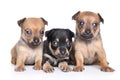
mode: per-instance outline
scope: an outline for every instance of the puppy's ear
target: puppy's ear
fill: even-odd
[[[70,37],[74,37],[75,36],[73,32],[71,30],[67,29],[65,30],[69,33]]]
[[[20,27],[22,27],[24,22],[26,19],[27,18],[24,18],[17,21],[17,22]]]
[[[41,17],[42,20],[45,25],[48,25],[48,23],[45,19]]]
[[[98,14],[99,18],[102,23],[104,23],[104,20],[98,12]]]
[[[45,32],[45,37],[48,37],[50,32],[50,30]]]
[[[78,18],[79,13],[80,15],[80,11],[79,11],[72,16],[72,20],[77,20]]]
[[[54,33],[55,29],[51,29],[53,30],[49,30],[45,32],[45,37],[49,38],[49,36],[50,38],[53,33]]]
[[[53,33],[54,33],[55,29],[52,29],[45,32],[45,37],[47,37],[47,40],[50,41],[51,41]]]

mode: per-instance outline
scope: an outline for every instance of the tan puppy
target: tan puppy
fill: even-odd
[[[20,20],[19,19],[18,24],[21,28],[21,35],[20,39],[14,47],[12,48],[11,53],[12,56],[11,61],[12,64],[16,64],[15,72],[16,71],[23,71],[25,70],[25,66],[23,65],[28,64],[35,64],[33,68],[36,70],[40,70],[41,68],[42,57],[43,51],[43,38],[45,25],[49,24],[47,22],[47,21],[42,18],[24,18]]]
[[[74,44],[75,49],[75,53],[76,65],[73,70],[76,71],[82,71],[84,68],[84,64],[91,64],[96,63],[100,65],[101,66],[101,70],[105,72],[112,72],[115,70],[108,66],[108,64],[106,58],[106,56],[103,46],[100,33],[100,22],[104,23],[104,21],[102,17],[101,17],[99,13],[89,12],[90,11],[80,12],[80,11],[78,12],[72,16],[72,19],[76,21],[76,31],[75,46]]]

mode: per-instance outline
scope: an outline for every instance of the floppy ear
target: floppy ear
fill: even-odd
[[[47,39],[49,42],[52,38],[53,32],[54,34],[55,29],[52,29],[45,32],[45,37],[47,37]]]
[[[50,30],[45,32],[45,37],[48,37],[50,32]]]
[[[80,11],[79,11],[73,15],[72,18],[73,20],[77,20],[78,16],[80,13]]]
[[[99,18],[102,23],[104,23],[104,20],[98,12],[98,14]]]
[[[24,18],[17,21],[17,22],[20,27],[22,27],[24,22],[26,19],[27,18]]]
[[[73,37],[75,36],[73,32],[71,30],[67,29],[66,30],[72,38]]]
[[[52,29],[45,32],[45,37],[51,37],[51,36],[55,30],[56,29]]]
[[[41,17],[42,20],[45,25],[48,25],[48,23],[45,19]]]

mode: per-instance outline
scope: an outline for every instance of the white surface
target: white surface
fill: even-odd
[[[1,0],[0,3],[0,46],[1,50],[0,61],[0,80],[120,80],[120,75],[119,77],[120,71],[120,59],[119,54],[120,56],[120,46],[119,48],[120,42],[120,25],[119,27],[120,19],[120,13],[119,6],[120,8],[119,0]],[[42,71],[33,71],[32,66],[28,66],[26,67],[26,71],[22,72],[15,72],[14,69],[15,66],[11,65],[10,60],[11,56],[10,55],[10,51],[11,49],[18,40],[20,36],[20,29],[17,24],[17,20],[18,20],[24,17],[41,17],[45,18],[48,22],[48,26],[46,26],[46,30],[48,30],[54,28],[68,28],[72,30],[73,31],[75,31],[75,23],[76,22],[71,19],[72,15],[79,11],[88,11],[99,12],[104,19],[105,23],[101,25],[101,31],[104,47],[106,51],[107,59],[109,62],[111,67],[113,67],[116,71],[112,73],[107,72],[109,73],[102,72],[100,71],[98,66],[85,66],[85,70],[82,72],[70,72],[64,73],[66,72],[62,72],[57,68],[55,68],[55,72],[53,73],[45,73]]]

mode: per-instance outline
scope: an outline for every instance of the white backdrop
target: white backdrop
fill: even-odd
[[[120,28],[119,26],[120,20],[119,0],[1,0],[0,3],[0,46],[1,50],[0,61],[0,79],[3,80],[34,80],[62,80],[110,80],[120,80],[119,73],[120,75],[120,60],[119,56],[120,52],[120,46],[119,48],[120,42]],[[85,66],[85,70],[82,72],[68,72],[70,73],[61,72],[59,69],[55,68],[56,69],[54,73],[47,73],[47,74],[42,71],[33,71],[32,66],[28,66],[26,67],[26,71],[22,72],[15,72],[14,69],[15,66],[11,65],[10,61],[11,55],[10,56],[10,51],[13,46],[18,40],[20,37],[20,31],[21,31],[17,24],[17,20],[18,20],[24,17],[41,17],[45,18],[48,22],[48,26],[46,26],[46,30],[48,30],[54,28],[68,28],[72,30],[73,31],[75,31],[75,20],[74,22],[71,18],[78,10],[83,11],[91,11],[95,12],[100,13],[103,18],[104,18],[105,22],[104,24],[101,24],[101,30],[102,38],[105,50],[106,50],[107,59],[112,67],[116,70],[116,71],[112,73],[108,73],[102,72],[100,71],[98,66]]]

